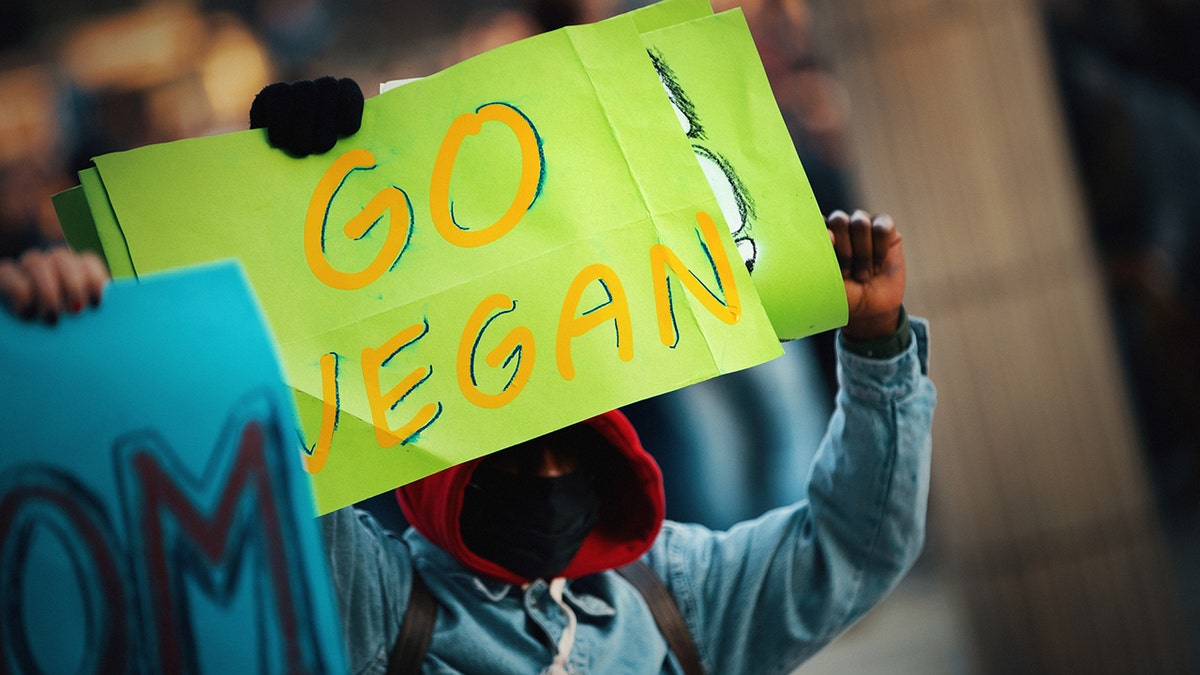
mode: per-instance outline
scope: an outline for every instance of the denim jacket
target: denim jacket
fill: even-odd
[[[906,352],[886,360],[858,356],[838,347],[838,403],[808,477],[807,499],[720,532],[689,524],[667,522],[644,558],[662,578],[681,609],[708,673],[786,673],[795,669],[880,601],[912,565],[923,546],[935,391],[927,375],[927,325],[912,318],[913,340]],[[411,528],[399,536],[384,531],[369,514],[347,508],[321,518],[353,673],[383,673],[407,606],[414,569],[428,585],[439,605],[435,631],[422,668],[428,673],[538,673],[550,662],[568,624],[568,613],[551,598],[549,585],[540,579],[523,587],[476,576]],[[681,673],[640,594],[613,571],[568,580],[561,597],[577,621],[568,670],[577,673]]]

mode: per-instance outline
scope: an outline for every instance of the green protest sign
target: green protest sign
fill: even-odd
[[[157,145],[101,157],[80,179],[101,247],[115,272],[145,273],[229,256],[241,260],[271,324],[301,416],[305,453],[320,511],[329,511],[436,471],[622,405],[765,361],[780,353],[777,338],[731,235],[731,228],[665,93],[640,32],[701,14],[702,3],[684,0],[601,23],[564,29],[508,45],[366,102],[362,129],[326,154],[297,160],[267,146],[263,131],[251,131]],[[688,38],[646,33],[675,66],[698,56],[677,47]],[[825,268],[837,272],[826,239]]]

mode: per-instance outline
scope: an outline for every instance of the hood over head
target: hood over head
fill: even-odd
[[[606,443],[594,458],[600,517],[575,556],[559,576],[575,578],[625,565],[641,557],[650,547],[662,526],[665,510],[661,473],[657,464],[642,446],[631,424],[620,411],[614,410],[579,423],[594,429]],[[398,488],[396,493],[399,504],[410,524],[425,537],[449,553],[461,564],[479,574],[511,583],[520,584],[531,581],[471,551],[463,541],[460,523],[465,491],[475,469],[484,458],[477,458]]]

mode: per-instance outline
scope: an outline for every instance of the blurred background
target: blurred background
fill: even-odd
[[[909,263],[908,310],[933,322],[932,375],[939,388],[928,547],[916,569],[885,602],[799,673],[1200,673],[1200,133],[1200,2],[1184,0],[720,0],[717,9],[739,4],[747,15],[768,77],[823,210],[857,207],[890,212],[902,226]],[[71,185],[95,155],[162,141],[244,129],[252,96],[268,82],[331,75],[355,78],[369,97],[379,82],[428,74],[484,50],[561,25],[598,20],[643,4],[632,0],[407,0],[387,3],[376,0],[8,0],[0,6],[0,257],[63,240],[48,196]],[[721,527],[796,497],[796,480],[768,481],[802,472],[828,415],[832,336],[823,335],[788,345],[788,355],[767,368],[632,406],[629,410],[665,469],[671,516]]]

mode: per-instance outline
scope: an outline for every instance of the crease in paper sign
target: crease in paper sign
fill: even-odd
[[[419,439],[403,446],[399,446],[382,451],[371,444],[363,449],[352,443],[335,447],[332,452],[351,452],[358,450],[357,455],[364,455],[370,450],[369,464],[377,470],[361,474],[358,479],[370,481],[365,484],[351,481],[322,481],[314,483],[317,513],[325,513],[395,488],[399,485],[414,481],[471,458],[460,452],[450,457],[451,453],[444,451],[440,454],[430,451]],[[373,435],[375,430],[370,423],[355,417],[345,427],[339,426],[339,433],[357,433]],[[320,399],[292,388],[298,408],[323,406]],[[351,471],[350,462],[342,462],[342,471]],[[337,464],[327,466],[326,471],[337,471]],[[301,452],[305,457],[312,457],[305,447]],[[361,426],[356,430],[351,428],[356,424]]]
[[[667,129],[679,129],[673,107],[642,41],[641,34],[635,31],[631,21],[626,20],[630,34],[638,38],[630,41],[630,52],[639,54],[640,72],[636,77],[654,85],[634,91],[640,95],[636,113],[626,104],[630,99],[630,84],[634,76],[623,68],[614,68],[608,58],[597,61],[586,57],[596,51],[606,56],[612,45],[605,43],[606,50],[579,44],[585,33],[568,29],[572,48],[603,112],[613,139],[621,151],[628,173],[637,190],[646,212],[653,216],[661,216],[678,210],[682,205],[661,206],[651,195],[661,190],[646,190],[642,174],[645,155],[638,156],[635,162],[631,151],[656,144],[654,156],[661,156],[661,143],[668,142],[676,146],[675,152],[681,158],[676,170],[701,178],[701,184],[708,185],[698,167],[690,168],[697,163],[684,160],[686,147],[686,158],[691,159],[693,154],[684,134],[662,133]],[[716,199],[710,194],[710,198],[689,203],[689,207],[707,206]],[[595,25],[604,26],[629,17],[620,16]],[[672,176],[656,175],[657,183]],[[620,81],[618,88],[611,85],[613,77]],[[630,137],[631,130],[638,130],[640,137]],[[649,116],[647,106],[655,112]]]
[[[584,30],[593,30],[592,26],[581,26],[566,29],[566,36],[582,72],[591,88],[594,98],[608,123],[607,130],[615,146],[620,149],[625,171],[631,182],[637,189],[637,194],[642,206],[642,210],[649,216],[653,215],[640,180],[636,175],[631,164],[625,147],[617,133],[616,127],[606,101],[601,97],[595,80],[592,76],[591,71],[582,57],[576,35],[582,36]],[[624,17],[616,17],[597,25],[609,25]]]
[[[593,74],[614,70],[605,60],[595,62],[583,58],[578,42],[572,36],[571,45],[575,51],[576,59],[580,62],[608,123],[608,129],[622,152],[625,168],[637,189],[644,208],[652,216],[670,215],[684,208],[674,204],[669,207],[656,203],[648,195],[641,173],[644,169],[642,161],[632,162],[629,148],[641,148],[637,138],[629,138],[623,130],[636,129],[642,131],[644,137],[661,141],[666,138],[677,139],[680,151],[679,172],[691,172],[696,177],[704,178],[697,162],[683,161],[684,156],[695,159],[695,155],[684,132],[680,129],[671,99],[648,53],[643,31],[638,37],[636,52],[641,54],[644,70],[653,74],[653,92],[649,99],[666,104],[673,114],[668,115],[660,114],[659,124],[643,124],[648,115],[627,113],[614,116],[613,110],[626,110],[622,103],[629,98],[625,96],[629,81],[629,72],[618,70],[616,75],[622,83],[618,88],[598,84]],[[724,211],[712,207],[721,207],[713,192],[709,190],[708,197],[689,204],[687,208],[721,214],[719,219],[725,221]],[[678,23],[667,24],[667,28],[714,16],[711,11]],[[696,172],[682,167],[696,165]],[[617,17],[601,23],[609,23],[625,17]],[[618,95],[607,95],[610,90],[619,91]],[[679,133],[663,133],[663,129],[670,129]],[[670,117],[670,124],[661,124]],[[651,107],[662,108],[658,102]],[[727,232],[728,222],[720,222],[724,225]],[[702,182],[708,187],[707,179]]]
[[[667,279],[668,294],[671,299],[672,315],[675,321],[677,341],[687,332],[681,324],[681,317],[686,317],[692,334],[699,335],[705,343],[709,369],[712,373],[721,374],[748,367],[748,365],[732,368],[725,365],[727,359],[717,356],[715,345],[728,343],[726,339],[714,339],[714,333],[724,332],[718,327],[709,328],[708,324],[700,319],[702,312],[697,305],[702,303],[686,289],[681,278],[672,279],[673,275],[670,270],[662,270]],[[719,277],[712,257],[722,252],[710,250],[702,233],[697,227],[691,226],[687,232],[696,239],[690,239],[682,234],[674,239],[669,246],[663,242],[662,232],[656,228],[658,243],[674,253],[684,262],[685,270],[679,274],[690,274],[710,292],[713,285],[719,285]],[[733,281],[737,286],[744,312],[754,312],[758,302],[753,284],[728,236],[727,228],[722,232],[723,224],[714,219],[723,245],[724,253],[734,276]],[[693,245],[702,248],[708,261],[704,268],[705,276],[710,273],[714,276],[710,279],[703,278],[692,270],[694,266],[687,263],[686,258],[698,257],[692,250]],[[695,219],[695,207],[682,207],[663,216]],[[681,305],[687,308],[686,312],[677,311]],[[683,251],[679,244],[686,244],[689,248]]]
[[[569,29],[567,33],[574,53],[608,123],[607,127],[621,153],[625,168],[651,224],[657,234],[658,243],[665,245],[668,240],[673,244],[683,236],[664,236],[660,220],[676,220],[682,214],[687,214],[688,230],[695,232],[696,228],[689,223],[694,220],[696,212],[702,210],[712,216],[726,247],[736,253],[736,248],[728,234],[728,227],[715,196],[683,206],[652,207],[643,181],[629,153],[630,143],[621,130],[638,117],[626,114],[615,117],[612,100],[601,92],[608,92],[608,87],[599,85],[593,75],[594,71],[611,69],[610,64],[590,65],[591,59],[585,59],[576,37],[580,31]],[[639,34],[635,49],[643,58],[644,72],[653,73],[654,95],[662,103],[651,107],[672,110],[672,115],[659,115],[663,118],[658,125],[640,125],[661,141],[666,140],[659,130],[667,128],[678,130],[677,122],[668,97]],[[673,303],[676,331],[685,332],[679,325],[681,315],[687,317],[688,326],[694,327],[694,334],[701,336],[707,344],[708,367],[710,372],[719,373],[727,372],[714,353],[712,335],[697,318],[697,309],[689,298],[685,303]],[[681,149],[686,149],[687,159],[680,157],[680,171],[694,173],[694,179],[707,190],[711,190],[683,133],[669,135]],[[628,85],[629,73],[622,72],[623,84]],[[603,23],[615,22],[630,17],[616,17]],[[678,311],[681,305],[687,308],[685,312]],[[592,53],[585,44],[583,52]],[[742,263],[739,256],[736,263]]]
[[[516,270],[530,267],[532,263],[542,259],[555,257],[564,250],[587,248],[603,248],[584,246],[592,242],[604,242],[612,239],[614,234],[644,231],[646,223],[652,219],[648,217],[612,227],[587,237],[573,240],[566,240],[555,246],[542,249],[536,254],[503,266],[491,267],[486,271],[463,277],[461,281],[447,285],[432,293],[418,298],[389,306],[369,314],[358,315],[337,326],[286,341],[280,341],[281,347],[290,347],[330,336],[364,322],[369,322],[395,312],[409,309],[419,304],[428,304],[441,295],[452,293],[466,286]]]
[[[428,296],[385,308],[368,316],[362,316],[325,331],[281,343],[289,387],[318,399],[323,395],[321,379],[312,375],[319,371],[309,358],[303,361],[287,357],[287,353],[314,344],[326,344],[336,341],[342,334],[372,322],[393,325],[409,325],[417,320],[417,308],[430,306],[437,303],[439,298],[455,295],[466,287],[517,271],[522,271],[529,266],[529,261],[521,261],[493,269],[488,274],[477,274]],[[633,236],[624,237],[622,241],[631,241],[646,233],[649,216],[584,238],[565,242],[529,259],[535,260],[561,258],[560,253],[565,250],[580,252],[579,259],[590,258],[590,253],[610,247],[614,234],[625,233]],[[341,399],[340,411],[348,411],[357,418],[372,425],[369,405],[355,399]],[[691,326],[696,326],[692,334],[704,336],[691,312],[687,312]],[[339,354],[339,358],[359,362],[354,354]],[[293,371],[293,367],[305,371],[308,377],[298,377]],[[649,248],[643,261],[646,270],[650,268]],[[387,322],[392,315],[405,318],[401,321]],[[710,363],[710,372],[722,372],[714,363]]]

